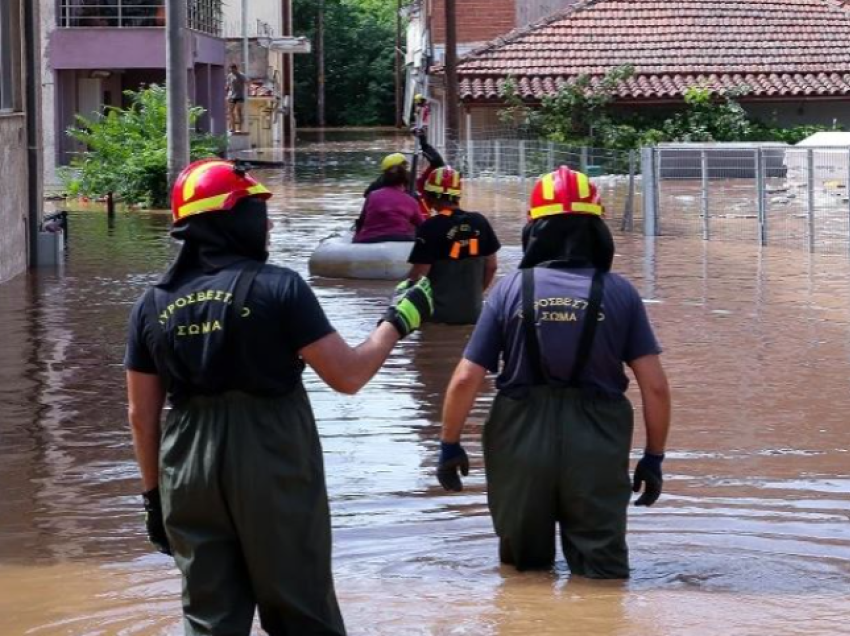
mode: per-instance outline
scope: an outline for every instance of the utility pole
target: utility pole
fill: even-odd
[[[248,8],[249,0],[242,0],[242,49],[243,66],[242,71],[245,76],[249,78],[249,30],[248,26],[249,10]]]
[[[445,16],[446,38],[445,65],[446,95],[446,142],[450,150],[450,154],[454,152],[454,145],[459,137],[459,95],[457,73],[457,33],[456,10],[456,0],[445,0]]]
[[[188,75],[184,34],[187,12],[186,0],[167,0],[166,31],[167,139],[169,184],[173,184],[180,172],[189,162],[188,99]]]
[[[396,28],[395,59],[395,77],[396,121],[396,128],[402,128],[404,124],[403,116],[404,102],[402,66],[401,36],[402,32],[402,23],[401,18],[402,0],[397,0]]]
[[[317,86],[317,124],[320,128],[324,128],[326,124],[325,111],[325,61],[324,38],[324,24],[325,0],[318,0],[317,31]]]

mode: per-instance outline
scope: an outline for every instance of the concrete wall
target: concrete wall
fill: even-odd
[[[283,34],[282,24],[283,12],[287,7],[281,5],[290,0],[250,0],[248,7],[249,11],[248,20],[248,37],[255,37],[262,35],[267,35],[266,28],[271,30],[270,36],[275,37]],[[223,35],[227,38],[242,37],[242,0],[226,0],[223,4]]]
[[[0,115],[0,172],[3,176],[2,196],[0,196],[0,284],[25,271],[27,264],[28,251],[27,247],[28,187],[29,178],[27,166],[26,139],[26,117],[22,114]]]
[[[58,112],[56,106],[56,77],[50,62],[50,38],[52,33],[56,28],[57,20],[56,11],[57,3],[52,0],[41,0],[39,7],[41,28],[40,34],[41,54],[42,99],[41,120],[43,146],[46,150],[43,154],[43,181],[47,190],[59,189],[60,181],[56,173],[57,163],[57,154],[54,150],[57,146],[57,132],[59,128]]]

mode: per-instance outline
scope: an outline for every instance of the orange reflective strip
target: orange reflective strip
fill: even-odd
[[[453,259],[458,259],[460,256],[460,251],[461,247],[459,242],[454,242],[451,249],[450,256]]]
[[[469,251],[471,256],[478,256],[479,252],[479,242],[477,238],[471,238],[469,244]]]
[[[555,199],[555,184],[554,175],[550,173],[542,177],[541,181],[542,191],[542,195],[544,200],[551,201]]]
[[[199,179],[209,170],[213,168],[222,166],[232,168],[232,164],[225,161],[211,161],[197,167],[188,175],[183,187],[183,197],[184,201],[189,201],[194,197]]]
[[[591,194],[591,190],[589,178],[585,174],[581,173],[574,173],[576,177],[578,189],[578,194],[580,199],[585,199],[589,198]]]

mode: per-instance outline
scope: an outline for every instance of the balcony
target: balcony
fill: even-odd
[[[151,28],[161,28],[165,26],[165,0],[60,0],[58,10],[58,26],[65,28],[123,28],[128,29]],[[222,27],[222,0],[187,0],[187,25],[189,29],[217,37],[221,37]]]

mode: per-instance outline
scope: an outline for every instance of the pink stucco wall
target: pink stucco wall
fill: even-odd
[[[50,63],[53,70],[70,70],[164,68],[166,60],[165,49],[165,30],[160,28],[58,28],[51,33],[49,48]],[[223,40],[199,33],[187,31],[187,69],[199,64],[225,65],[225,44]]]

